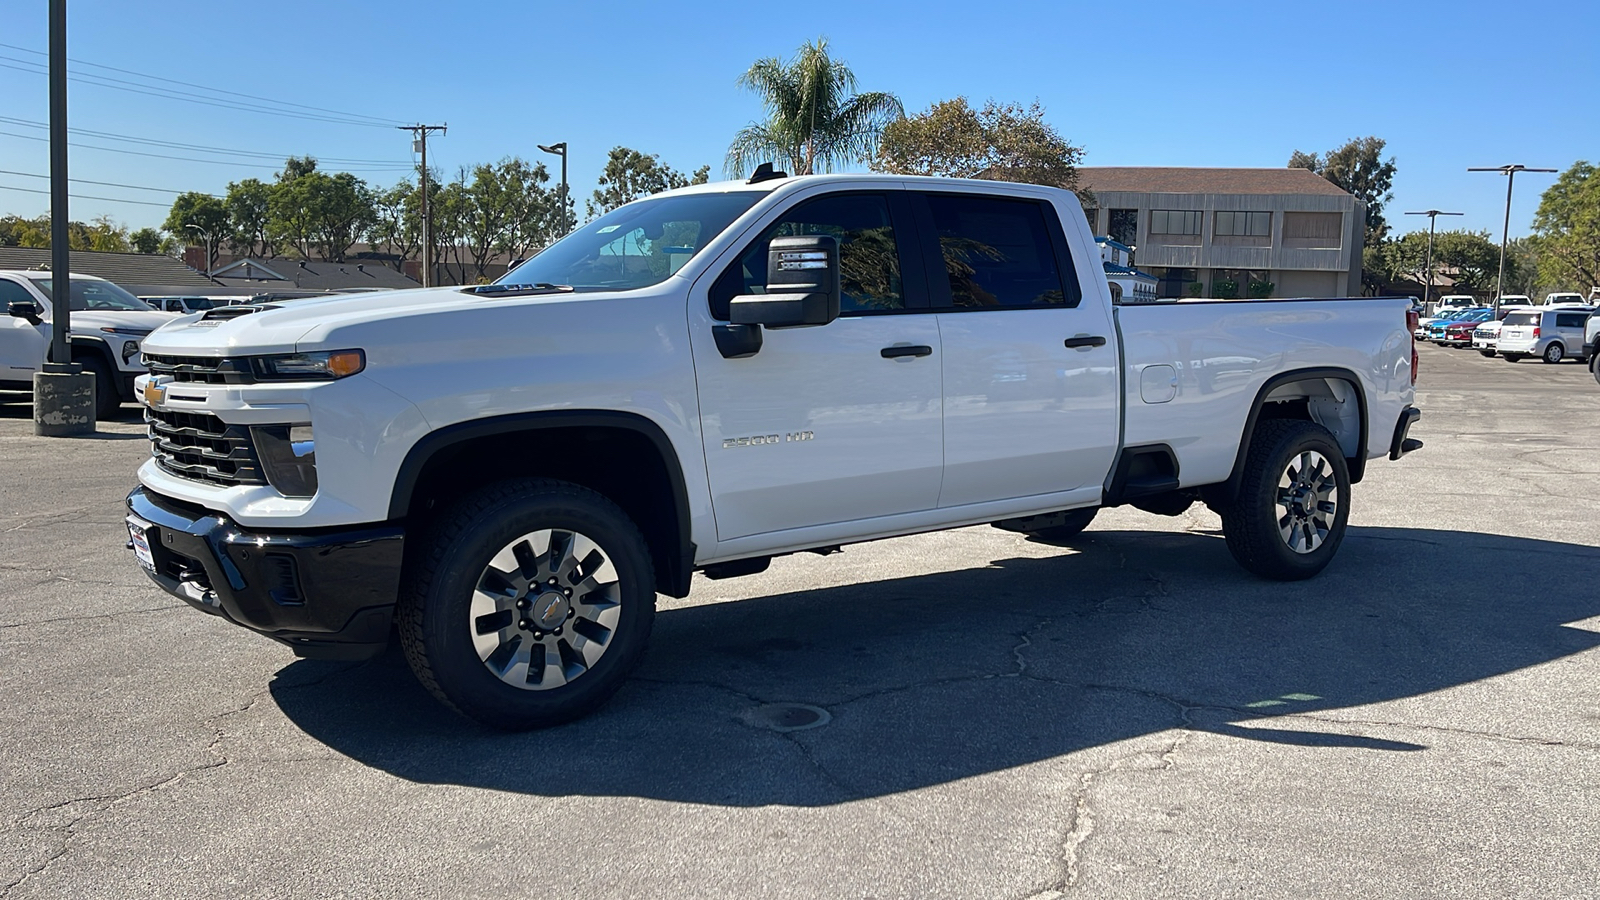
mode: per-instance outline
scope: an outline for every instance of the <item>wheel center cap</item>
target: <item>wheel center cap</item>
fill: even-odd
[[[568,599],[558,591],[546,591],[535,598],[530,611],[534,620],[542,629],[549,630],[559,625],[566,619],[570,605]]]

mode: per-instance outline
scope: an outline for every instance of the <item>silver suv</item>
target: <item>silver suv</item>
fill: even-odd
[[[1545,308],[1513,312],[1504,319],[1496,347],[1500,355],[1508,361],[1515,362],[1530,356],[1539,356],[1547,363],[1556,363],[1570,355],[1582,358],[1585,354],[1584,330],[1591,311],[1589,308],[1558,307],[1553,309]]]

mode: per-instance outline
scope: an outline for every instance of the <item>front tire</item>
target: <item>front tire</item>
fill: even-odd
[[[104,360],[95,356],[82,356],[77,359],[85,373],[93,374],[95,387],[94,403],[96,419],[101,421],[110,419],[120,410],[121,400],[113,372]]]
[[[1350,485],[1345,458],[1334,436],[1320,425],[1301,420],[1270,420],[1260,424],[1252,438],[1238,492],[1221,516],[1228,550],[1243,568],[1261,577],[1281,581],[1302,580],[1316,575],[1329,563],[1337,551],[1346,530],[1350,499]]]
[[[1524,358],[1524,354],[1516,353],[1503,353],[1502,357],[1505,361],[1513,363],[1518,362]]]
[[[1565,355],[1563,345],[1557,342],[1552,342],[1546,348],[1542,356],[1543,362],[1550,364],[1555,364],[1561,362]]]
[[[1480,349],[1478,352],[1483,356],[1487,358],[1492,358],[1496,355],[1496,351],[1487,349]]]
[[[576,719],[599,707],[620,687],[641,656],[652,626],[655,600],[653,567],[645,540],[629,517],[609,499],[589,489],[553,480],[522,479],[491,485],[456,503],[422,538],[409,562],[398,613],[401,644],[409,664],[423,685],[446,706],[488,727],[511,731],[547,727]]]
[[[1591,372],[1598,384],[1600,381],[1600,345],[1595,350],[1591,352],[1589,363]]]

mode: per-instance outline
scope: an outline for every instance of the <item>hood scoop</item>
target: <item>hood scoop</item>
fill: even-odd
[[[254,304],[248,305],[217,307],[205,311],[195,325],[200,326],[216,326],[226,321],[268,309],[279,308],[272,304]]]

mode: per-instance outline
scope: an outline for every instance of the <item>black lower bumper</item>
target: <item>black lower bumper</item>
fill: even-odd
[[[377,654],[387,645],[398,591],[403,547],[403,529],[394,525],[343,529],[320,529],[296,533],[246,531],[220,514],[140,489],[128,495],[127,506],[134,516],[151,524],[146,533],[156,571],[147,573],[160,587],[197,608],[287,644],[300,656],[327,659],[361,659]]]
[[[1402,412],[1396,424],[1391,443],[1389,459],[1396,460],[1408,453],[1423,447],[1422,441],[1408,437],[1409,428],[1421,417],[1421,411],[1413,407],[1407,406]]]

